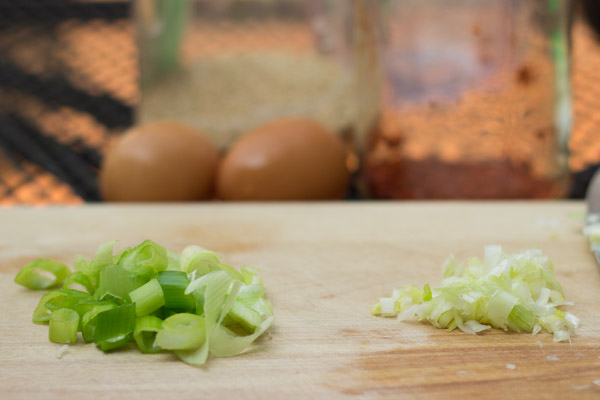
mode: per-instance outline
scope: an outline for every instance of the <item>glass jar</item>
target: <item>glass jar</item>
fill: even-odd
[[[564,196],[568,189],[567,145],[570,126],[570,93],[568,67],[567,8],[571,5],[565,0],[381,0],[378,14],[380,23],[380,55],[383,79],[381,117],[370,137],[364,175],[372,195],[378,198],[421,199],[488,198],[552,198]]]
[[[339,1],[310,0],[137,0],[136,11],[141,55],[142,95],[137,118],[141,122],[163,119],[177,120],[196,127],[212,138],[221,149],[226,148],[242,134],[279,117],[298,117],[316,120],[331,131],[353,142],[365,137],[366,128],[372,126],[378,115],[378,93],[368,94],[358,103],[355,94],[367,82],[359,75],[373,71],[372,66],[357,66],[354,56],[355,47],[374,46],[375,42],[365,40],[366,35],[355,28],[373,30],[373,26],[354,16],[366,9],[368,0]]]

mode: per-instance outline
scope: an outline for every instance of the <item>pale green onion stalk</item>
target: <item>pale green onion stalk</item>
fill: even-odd
[[[535,334],[543,330],[554,334],[554,341],[570,341],[570,337],[579,326],[579,319],[572,314],[561,311],[557,307],[567,305],[561,286],[555,277],[553,264],[539,249],[532,249],[514,254],[505,254],[499,246],[485,246],[484,259],[471,258],[464,262],[459,262],[451,255],[444,265],[443,279],[439,288],[431,290],[428,284],[421,290],[410,285],[393,291],[390,297],[380,298],[378,303],[372,306],[371,314],[386,317],[396,317],[400,320],[416,319],[427,322],[436,327],[451,330],[458,328],[464,332],[474,334],[493,327],[507,331],[528,332]]]

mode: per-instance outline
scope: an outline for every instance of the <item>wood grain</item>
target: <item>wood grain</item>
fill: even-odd
[[[443,203],[354,203],[313,204],[116,206],[108,205],[51,208],[0,208],[0,301],[2,312],[0,327],[0,398],[56,399],[126,398],[130,399],[199,398],[391,398],[396,399],[501,398],[536,399],[599,398],[600,392],[600,318],[599,303],[600,273],[581,233],[583,220],[568,215],[585,211],[581,202]],[[55,356],[61,346],[47,341],[47,327],[32,324],[29,318],[41,294],[18,287],[12,280],[19,268],[37,257],[50,257],[70,264],[77,253],[91,257],[98,243],[118,238],[122,247],[150,238],[176,251],[191,243],[218,250],[231,265],[251,265],[262,270],[267,293],[275,306],[276,322],[269,334],[248,353],[232,358],[211,359],[204,368],[189,367],[169,354],[141,355],[134,347],[106,355],[90,344],[77,343],[60,359]],[[582,318],[582,325],[571,345],[553,343],[551,334],[530,335],[488,331],[478,336],[441,330],[425,325],[369,316],[370,305],[404,283],[438,285],[442,262],[452,252],[459,258],[482,255],[484,244],[500,243],[509,252],[537,245],[552,258],[567,298],[576,304],[568,309]],[[505,367],[514,363],[514,371]]]

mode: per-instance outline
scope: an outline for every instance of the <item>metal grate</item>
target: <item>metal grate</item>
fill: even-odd
[[[0,0],[0,149],[0,203],[73,203],[99,200],[96,177],[102,153],[110,137],[132,123],[134,106],[137,101],[137,54],[130,15],[130,1],[120,1]]]

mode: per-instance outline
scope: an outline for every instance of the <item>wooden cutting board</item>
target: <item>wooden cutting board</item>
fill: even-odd
[[[55,399],[123,398],[138,399],[203,398],[342,398],[346,397],[412,399],[484,398],[579,399],[600,397],[600,272],[582,235],[584,204],[579,202],[451,203],[366,203],[230,205],[115,206],[107,205],[55,208],[12,208],[0,210],[0,398]],[[148,237],[178,252],[187,244],[196,244],[221,252],[225,261],[236,266],[249,265],[262,269],[268,296],[273,302],[277,320],[268,337],[261,339],[249,353],[231,358],[210,359],[205,368],[190,367],[169,354],[143,355],[133,348],[105,355],[91,344],[77,343],[58,359],[59,345],[48,342],[48,327],[31,324],[31,314],[41,295],[18,286],[12,281],[19,268],[37,257],[53,258],[70,264],[77,253],[91,258],[98,243],[119,238],[122,246],[133,245]],[[439,285],[443,260],[452,252],[459,258],[482,255],[485,244],[501,244],[508,252],[538,246],[553,259],[567,298],[576,304],[568,308],[583,321],[571,344],[553,343],[551,334],[530,335],[491,331],[475,336],[456,331],[451,333],[426,325],[369,316],[370,305],[405,283]]]

